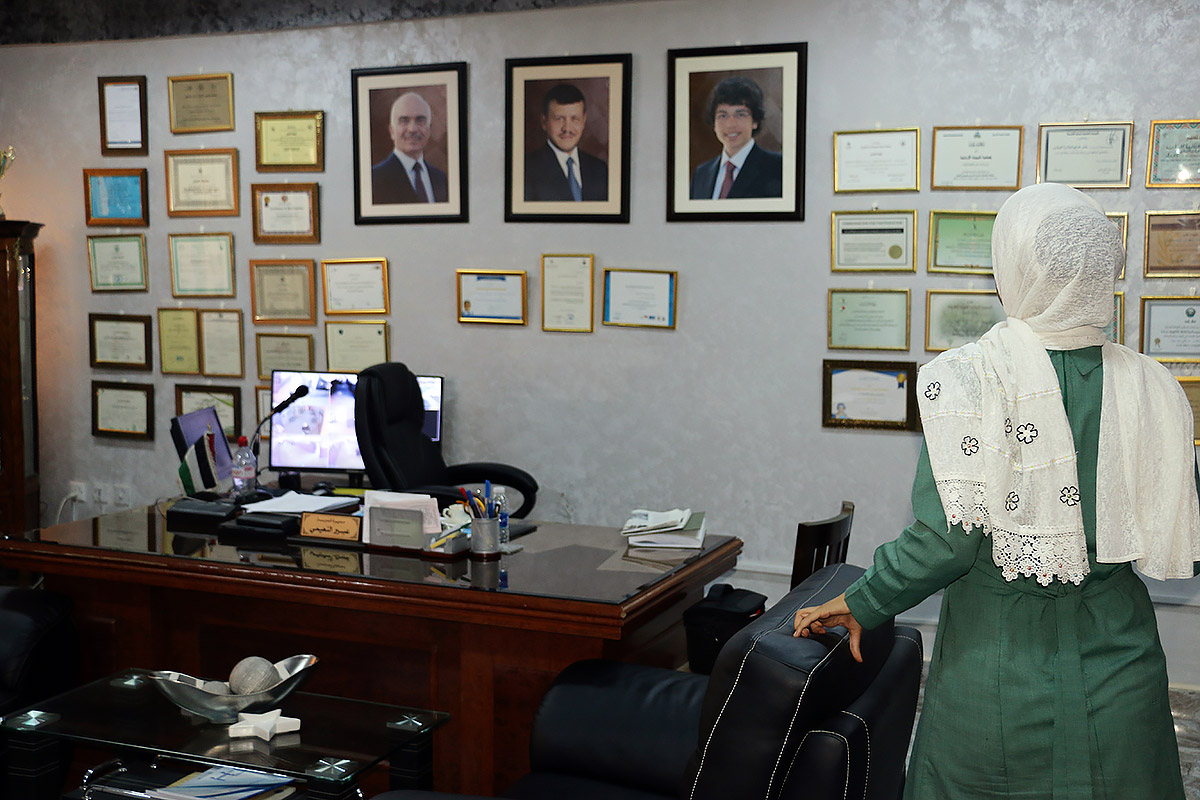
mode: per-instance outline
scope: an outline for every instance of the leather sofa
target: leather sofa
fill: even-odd
[[[792,636],[794,611],[836,597],[864,571],[859,567],[839,563],[817,571],[728,641],[720,652],[711,677],[646,666],[595,660],[575,663],[559,674],[539,707],[531,741],[531,771],[500,795],[521,800],[735,800],[742,797],[777,800],[865,798],[869,800],[896,800],[902,793],[905,761],[915,714],[922,663],[920,632],[888,623],[863,634],[861,665],[850,657],[846,633],[799,639]],[[405,789],[384,793],[375,800],[445,800],[451,795]]]

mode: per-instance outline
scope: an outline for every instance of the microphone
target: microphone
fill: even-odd
[[[251,445],[252,451],[257,459],[260,446],[261,428],[274,416],[287,408],[301,398],[309,394],[310,390],[308,384],[303,384],[298,387],[286,398],[273,408],[258,424],[253,435]]]

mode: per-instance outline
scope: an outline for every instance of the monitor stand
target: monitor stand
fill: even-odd
[[[301,480],[301,473],[294,471],[282,471],[278,473],[278,485],[281,490],[290,491],[302,491]]]

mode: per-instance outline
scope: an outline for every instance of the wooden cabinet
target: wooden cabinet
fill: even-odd
[[[39,525],[39,497],[34,282],[34,239],[42,226],[35,223],[0,218],[0,258],[3,266],[0,283],[0,533],[18,532]]]

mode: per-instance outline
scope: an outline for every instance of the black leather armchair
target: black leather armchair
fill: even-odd
[[[67,690],[77,683],[79,663],[78,643],[70,617],[72,604],[70,598],[59,593],[6,586],[0,588],[0,716]]]
[[[390,362],[369,367],[359,373],[355,397],[356,432],[360,450],[372,487],[381,490],[425,493],[437,498],[443,507],[461,498],[458,485],[488,481],[516,490],[521,496],[521,505],[509,512],[512,517],[524,517],[533,509],[538,489],[537,481],[527,472],[514,466],[489,462],[475,462],[446,466],[439,446],[423,433],[424,407],[416,376],[402,363]]]
[[[905,760],[914,719],[922,662],[920,632],[888,623],[863,635],[863,665],[850,658],[846,634],[795,639],[792,621],[797,608],[819,604],[838,595],[863,572],[859,567],[840,564],[820,569],[729,640],[720,653],[711,678],[659,668],[604,661],[583,661],[569,667],[557,677],[538,710],[531,743],[531,771],[500,796],[525,800],[731,800],[738,797],[772,800],[843,800],[848,797],[870,800],[898,800],[903,787]],[[382,794],[375,800],[445,800],[449,795],[420,791],[399,791]]]

